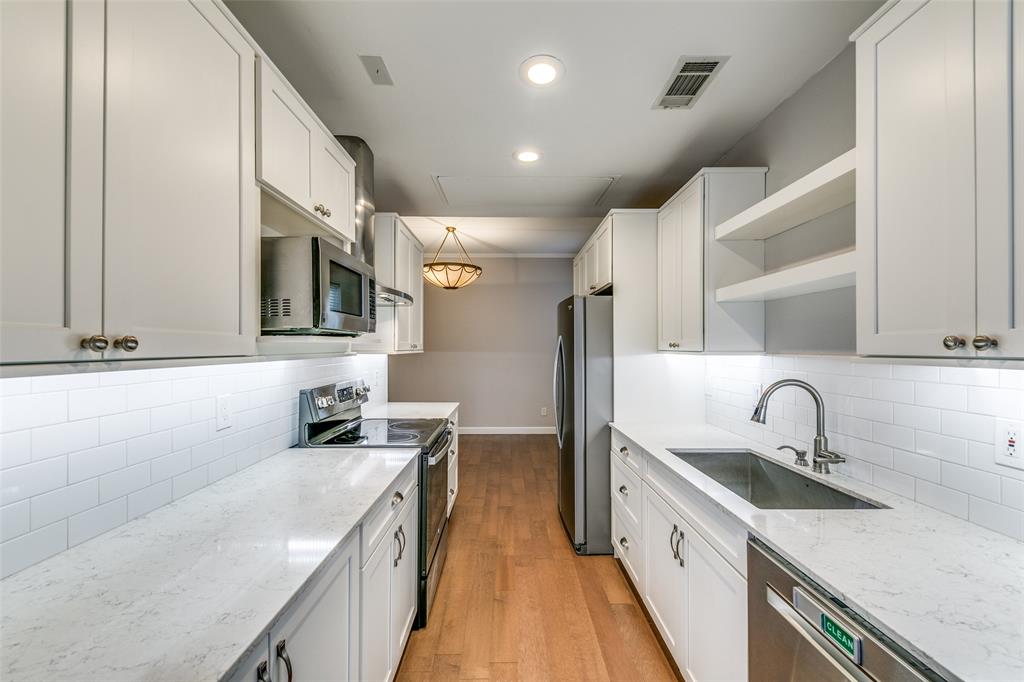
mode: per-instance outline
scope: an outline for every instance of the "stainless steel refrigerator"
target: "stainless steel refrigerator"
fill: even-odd
[[[612,297],[590,297],[572,296],[559,303],[557,310],[557,338],[554,363],[554,404],[558,453],[558,505],[563,524],[577,553],[582,554],[610,554],[612,550],[610,535],[611,514],[610,473],[610,432],[608,424],[612,419],[613,360],[612,313]]]

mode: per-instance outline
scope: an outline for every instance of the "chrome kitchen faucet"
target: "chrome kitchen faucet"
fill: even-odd
[[[814,451],[812,460],[813,466],[812,470],[816,473],[830,474],[829,465],[846,462],[845,457],[828,449],[828,440],[825,434],[824,402],[819,392],[811,385],[805,381],[793,379],[783,379],[772,384],[763,392],[758,401],[750,420],[764,425],[766,421],[768,400],[775,391],[786,386],[792,386],[801,388],[808,392],[814,401],[816,410],[816,435],[813,442]]]

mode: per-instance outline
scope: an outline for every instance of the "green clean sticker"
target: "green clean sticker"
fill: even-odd
[[[856,657],[855,648],[855,639],[841,625],[832,619],[826,613],[821,613],[821,628],[824,633],[852,657]]]

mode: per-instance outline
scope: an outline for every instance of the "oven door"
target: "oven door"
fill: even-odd
[[[375,331],[376,313],[375,283],[373,277],[373,269],[364,262],[320,238],[314,240],[314,257],[318,263],[319,293],[317,304],[319,311],[319,327],[321,332],[328,333],[332,332],[356,335]]]

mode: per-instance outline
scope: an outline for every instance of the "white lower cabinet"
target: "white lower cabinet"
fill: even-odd
[[[417,568],[418,542],[418,490],[406,499],[400,515],[394,520],[378,546],[373,551],[360,572],[364,607],[361,626],[361,654],[362,666],[358,679],[372,682],[389,681],[393,679],[413,623],[417,606],[418,573]]]
[[[747,587],[745,578],[732,562],[739,557],[726,558],[708,539],[717,538],[730,548],[735,540],[729,530],[737,523],[730,518],[712,518],[707,516],[706,502],[683,495],[685,485],[673,485],[667,497],[647,483],[664,476],[648,454],[623,444],[621,435],[613,432],[613,443],[629,453],[612,452],[612,542],[615,554],[639,593],[664,642],[687,682],[735,682],[747,680]],[[632,519],[630,496],[637,494],[641,500],[639,526]],[[636,471],[644,472],[643,481],[638,483]],[[621,486],[626,486],[629,494],[621,495]]]
[[[685,558],[686,546],[685,537],[680,535],[683,521],[662,499],[647,486],[643,486],[643,532],[645,538],[643,556],[644,576],[642,594],[644,602],[666,645],[681,669],[685,669],[686,656],[687,600],[687,583],[685,569]]]

